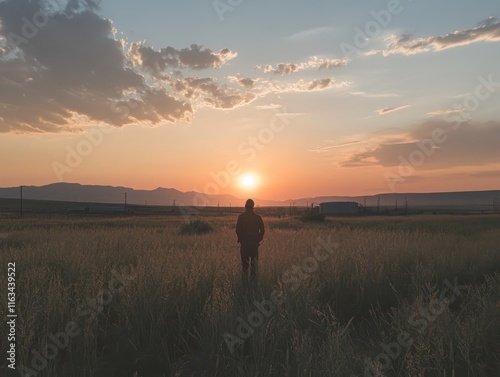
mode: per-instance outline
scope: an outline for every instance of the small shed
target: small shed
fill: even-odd
[[[358,203],[354,202],[324,202],[320,204],[320,213],[324,214],[343,215],[354,215],[360,213],[360,207]]]

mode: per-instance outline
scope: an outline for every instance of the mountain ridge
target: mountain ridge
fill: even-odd
[[[128,204],[204,206],[227,206],[242,207],[246,199],[227,194],[210,195],[193,191],[183,192],[174,188],[158,187],[152,190],[138,190],[123,186],[99,185],[85,185],[78,183],[59,182],[41,186],[23,186],[23,197],[27,199],[97,203],[123,203],[125,199],[125,192]],[[352,201],[369,206],[384,205],[394,205],[397,201],[401,206],[407,201],[413,205],[464,205],[491,206],[494,199],[500,198],[500,190],[486,190],[482,191],[435,192],[425,193],[383,193],[375,195],[365,196],[326,195],[283,200],[272,200],[253,198],[258,206],[302,206],[329,201]],[[6,187],[0,189],[0,198],[11,199],[20,198],[20,187]]]

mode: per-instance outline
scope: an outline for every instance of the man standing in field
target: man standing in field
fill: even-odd
[[[243,273],[243,279],[247,280],[248,270],[250,264],[250,275],[252,278],[256,276],[258,263],[258,248],[263,238],[265,232],[264,225],[262,218],[253,212],[254,202],[252,199],[248,199],[245,204],[245,212],[239,215],[236,226],[236,233],[238,238],[237,242],[241,245],[240,250]]]

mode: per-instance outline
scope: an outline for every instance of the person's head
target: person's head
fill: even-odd
[[[252,199],[248,199],[245,204],[245,209],[249,210],[253,210],[254,206],[254,201]]]

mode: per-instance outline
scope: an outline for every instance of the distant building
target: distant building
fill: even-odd
[[[121,205],[98,205],[87,207],[83,207],[63,208],[66,212],[75,214],[79,213],[92,214],[116,214],[125,213],[125,206]],[[126,211],[128,213],[134,213],[134,210],[131,208],[127,208]]]
[[[346,215],[352,215],[360,213],[360,205],[355,202],[324,202],[320,204],[320,214]]]

